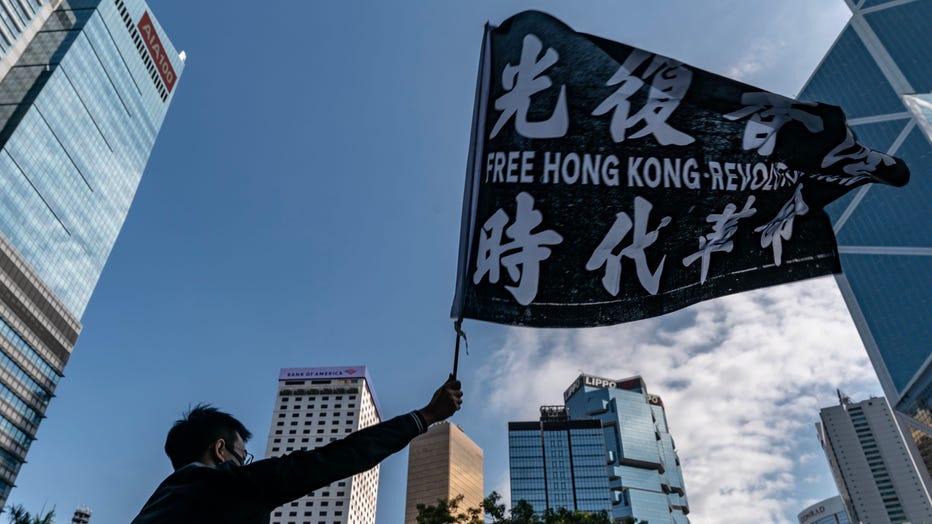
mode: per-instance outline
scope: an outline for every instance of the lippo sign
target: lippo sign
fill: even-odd
[[[145,12],[140,20],[138,24],[138,29],[143,39],[159,73],[169,93],[171,92],[176,80],[176,75],[173,67],[163,47],[155,27],[150,17],[148,12]]]
[[[580,389],[583,385],[598,388],[614,388],[617,386],[617,382],[609,379],[582,374],[574,382],[564,393],[564,400],[567,400]]]

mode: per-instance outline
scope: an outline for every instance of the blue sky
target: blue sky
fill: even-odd
[[[171,467],[161,450],[166,429],[192,402],[211,402],[238,415],[256,436],[249,449],[264,452],[279,367],[367,365],[384,412],[392,416],[422,406],[451,369],[454,337],[448,316],[454,287],[462,193],[482,26],[531,7],[549,12],[576,29],[651,50],[786,95],[795,95],[842,28],[849,14],[842,0],[773,2],[764,0],[559,2],[470,1],[334,2],[188,2],[152,0],[151,8],[177,49],[188,53],[185,70],[132,208],[83,319],[84,330],[9,500],[33,510],[55,507],[63,523],[78,504],[91,506],[94,524],[127,523]],[[485,489],[508,493],[506,421],[535,419],[538,405],[556,403],[580,370],[612,378],[642,373],[651,392],[662,395],[683,464],[692,522],[791,522],[810,502],[837,494],[813,429],[819,408],[833,403],[836,386],[857,399],[881,391],[833,280],[819,279],[703,303],[658,319],[590,330],[532,330],[465,321],[471,351],[460,360],[467,404],[454,419],[485,451]],[[382,464],[377,523],[394,524],[404,520],[405,451]]]

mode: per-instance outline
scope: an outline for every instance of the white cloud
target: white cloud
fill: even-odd
[[[662,395],[683,467],[693,522],[789,522],[803,506],[812,486],[805,483],[814,463],[825,459],[813,456],[814,424],[820,408],[834,403],[837,386],[858,398],[879,391],[874,373],[832,278],[824,278],[760,290],[702,303],[664,317],[604,328],[581,330],[510,329],[505,343],[477,374],[483,402],[495,417],[510,420],[537,420],[539,404],[562,404],[562,392],[581,371],[617,379],[640,373],[650,392]],[[496,466],[507,472],[507,464]]]
[[[771,5],[765,10],[761,10],[755,19],[747,21],[749,33],[742,35],[741,51],[726,68],[726,76],[792,97],[814,69],[824,50],[828,49],[850,17],[850,12],[843,1],[818,3],[802,12],[800,6],[791,4]]]

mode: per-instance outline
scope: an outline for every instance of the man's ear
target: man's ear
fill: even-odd
[[[210,450],[210,454],[211,458],[215,460],[217,464],[222,464],[225,460],[224,452],[226,447],[225,440],[221,438],[217,440],[211,445]]]

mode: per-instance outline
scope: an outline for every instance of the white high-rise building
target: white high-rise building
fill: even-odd
[[[839,393],[839,405],[821,409],[821,422],[816,427],[840,493],[851,521],[875,524],[887,524],[932,522],[932,514],[927,481],[922,465],[915,462],[908,446],[915,445],[913,440],[905,437],[894,420],[886,398],[872,398],[856,403]]]
[[[851,524],[841,497],[835,496],[813,504],[808,507],[798,514],[798,520],[799,524]]]
[[[288,368],[280,370],[279,382],[265,456],[272,457],[283,455],[295,450],[308,450],[323,446],[352,432],[381,422],[381,412],[365,365],[344,367]],[[275,509],[272,514],[270,524],[375,524],[379,469],[378,465],[368,471],[331,484],[295,501]]]

